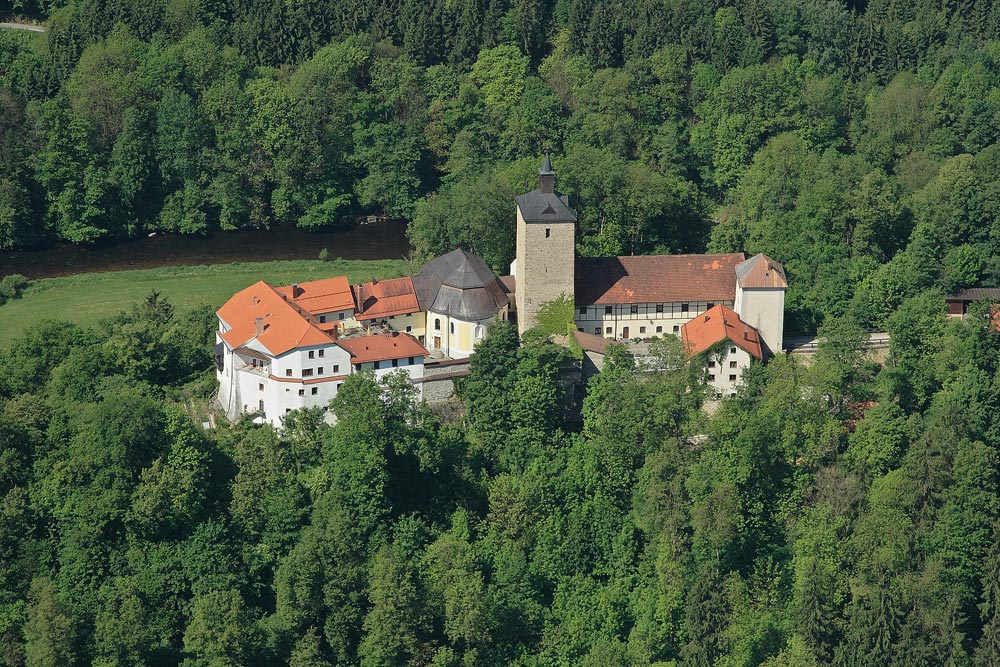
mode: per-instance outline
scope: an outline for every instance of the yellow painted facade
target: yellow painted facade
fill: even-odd
[[[433,353],[436,351],[446,356],[454,358],[461,358],[469,356],[472,352],[476,343],[485,337],[486,330],[490,323],[497,319],[506,320],[509,308],[505,306],[493,317],[480,321],[470,322],[431,311],[426,313],[427,325],[424,343],[425,347]]]

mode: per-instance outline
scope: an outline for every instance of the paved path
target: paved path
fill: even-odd
[[[43,26],[31,24],[8,22],[0,22],[0,28],[5,29],[12,29],[43,33],[48,29]]]

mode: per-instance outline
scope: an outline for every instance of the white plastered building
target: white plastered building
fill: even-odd
[[[344,380],[352,373],[373,371],[379,381],[391,372],[403,371],[411,378],[420,396],[425,364],[432,353],[423,344],[428,343],[436,360],[467,358],[492,321],[508,317],[508,290],[479,257],[458,249],[425,264],[420,275],[351,285],[345,276],[276,287],[260,281],[233,296],[217,313],[219,322],[215,352],[219,387],[218,402],[232,421],[247,413],[256,421],[280,427],[284,416],[293,410],[308,407],[328,407]]]
[[[375,332],[356,323],[352,292],[344,277],[274,288],[265,282],[259,282],[237,293],[217,313],[219,324],[215,349],[217,376],[219,384],[218,402],[230,420],[235,420],[246,414],[252,415],[255,421],[281,427],[284,416],[293,410],[309,407],[328,407],[342,383],[350,374],[371,368],[379,379],[389,372],[401,369],[412,378],[422,378],[426,349],[410,335],[386,329]]]

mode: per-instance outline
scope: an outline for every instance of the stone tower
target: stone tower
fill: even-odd
[[[539,188],[517,197],[516,257],[510,271],[515,277],[515,298],[519,334],[535,325],[538,307],[565,294],[572,302],[574,294],[575,247],[575,229],[576,217],[569,205],[567,197],[556,192],[554,187],[555,173],[552,168],[548,152],[539,171]]]

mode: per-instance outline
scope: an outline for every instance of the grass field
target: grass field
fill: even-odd
[[[33,281],[20,298],[0,306],[0,350],[4,350],[13,339],[42,319],[51,318],[69,321],[85,327],[91,327],[142,299],[154,289],[173,303],[178,316],[203,304],[218,308],[235,292],[259,280],[265,280],[277,286],[347,274],[352,283],[378,278],[396,277],[408,274],[408,266],[403,260],[339,260],[324,262],[316,260],[296,260],[179,267],[87,274]]]

